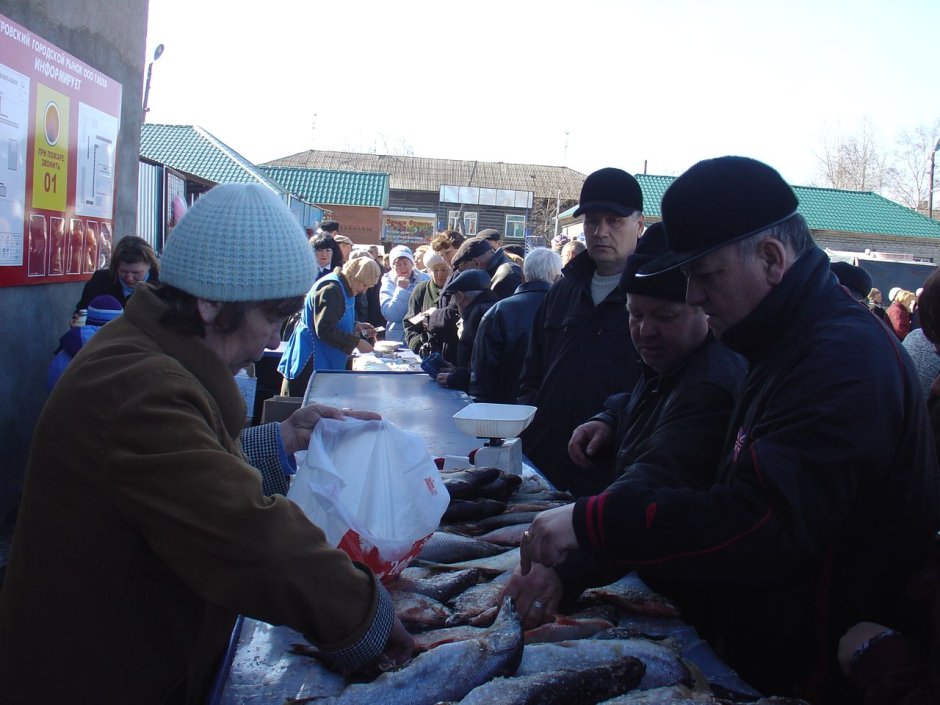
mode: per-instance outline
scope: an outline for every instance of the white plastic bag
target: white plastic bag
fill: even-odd
[[[345,551],[353,559],[367,564],[380,579],[392,578],[404,569],[438,525],[449,502],[449,495],[426,445],[421,437],[385,421],[336,420],[322,419],[314,429],[306,455],[297,453],[299,467],[286,496],[301,507],[310,520],[323,530],[329,542]]]

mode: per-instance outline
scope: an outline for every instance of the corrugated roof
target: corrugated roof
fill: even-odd
[[[367,206],[386,208],[388,204],[389,184],[389,175],[385,173],[371,173],[318,169],[279,167],[259,167],[263,174],[292,193],[307,201],[317,204]]]
[[[284,189],[266,177],[256,166],[201,127],[188,125],[167,125],[144,123],[141,130],[140,156],[184,173],[212,183],[262,183],[281,195],[286,195]]]
[[[314,150],[310,150],[265,163],[270,167],[297,167],[332,170],[389,173],[391,189],[423,191],[437,193],[442,185],[471,186],[533,192],[537,198],[557,198],[560,189],[562,199],[577,199],[585,175],[566,167],[508,163],[442,159],[405,156]]]
[[[805,218],[811,230],[940,239],[940,222],[932,220],[901,205],[872,192],[863,192],[817,187],[792,186],[799,201],[799,211]],[[661,200],[666,189],[677,177],[636,174],[644,197],[644,214],[655,219],[661,218]],[[562,219],[571,218],[576,207],[572,207],[561,214]]]

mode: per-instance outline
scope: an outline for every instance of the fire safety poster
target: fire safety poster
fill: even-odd
[[[116,144],[120,122],[122,86],[113,79],[62,50],[26,28],[0,14],[0,286],[79,281],[108,264],[112,247]]]

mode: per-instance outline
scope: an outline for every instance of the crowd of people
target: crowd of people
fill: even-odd
[[[556,488],[570,492],[575,502],[540,514],[523,537],[520,563],[506,589],[528,628],[550,621],[589,586],[605,584],[631,570],[679,604],[684,617],[744,679],[764,693],[800,697],[812,702],[916,703],[940,701],[940,272],[915,292],[891,288],[887,307],[863,267],[832,261],[813,241],[792,188],[767,164],[739,156],[700,161],[674,181],[662,198],[662,220],[647,227],[640,184],[622,169],[603,168],[586,177],[575,215],[583,217],[583,240],[561,237],[527,252],[505,243],[494,228],[469,236],[445,230],[420,247],[357,247],[333,220],[305,233],[284,205],[260,186],[220,185],[199,199],[177,224],[161,258],[139,237],[118,240],[109,265],[87,282],[73,320],[50,369],[50,397],[36,428],[14,544],[0,600],[0,674],[6,695],[25,698],[40,677],[37,666],[64,648],[71,656],[48,696],[67,696],[72,683],[90,684],[100,701],[196,702],[204,696],[237,613],[297,629],[341,669],[410,657],[412,644],[379,580],[334,548],[285,496],[296,462],[320,418],[376,418],[375,414],[312,404],[281,423],[242,428],[244,409],[232,376],[267,349],[282,346],[283,393],[303,397],[312,371],[348,369],[352,352],[369,353],[379,339],[399,341],[421,357],[439,356],[434,382],[482,402],[532,404],[538,411],[521,438],[525,456]]]

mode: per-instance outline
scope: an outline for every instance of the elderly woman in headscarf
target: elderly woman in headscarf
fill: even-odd
[[[307,294],[299,321],[293,330],[278,367],[285,379],[291,396],[303,396],[312,370],[345,370],[349,356],[354,349],[364,352],[372,352],[372,346],[367,339],[376,336],[372,324],[355,321],[355,297],[376,284],[382,274],[379,265],[369,258],[361,257],[351,260],[315,282]]]

